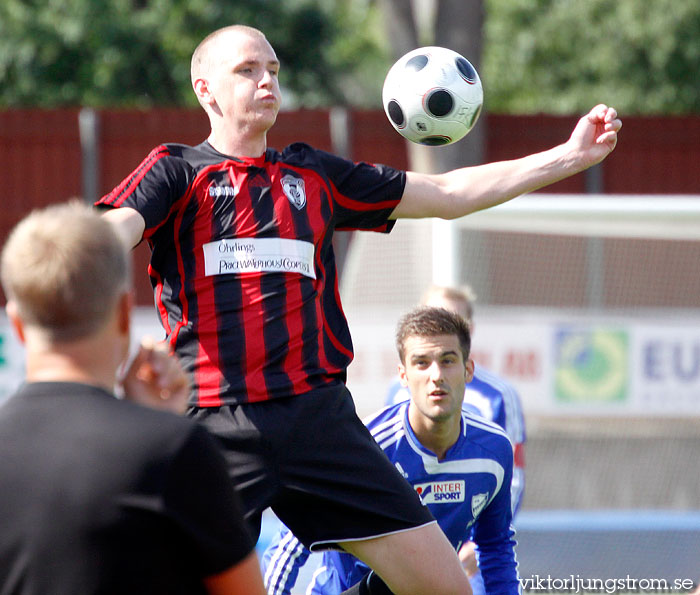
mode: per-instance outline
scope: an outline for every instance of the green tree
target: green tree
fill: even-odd
[[[487,12],[482,70],[487,109],[491,112],[514,113],[581,113],[599,101],[616,106],[623,113],[683,114],[700,112],[700,86],[697,81],[700,70],[700,3],[694,0],[486,0]]]
[[[363,72],[356,67],[362,56],[379,55],[371,26],[372,11],[353,8],[356,3],[306,0],[287,0],[283,3],[260,0],[4,0],[0,5],[0,105],[53,107],[70,105],[109,106],[197,105],[189,83],[189,59],[197,43],[212,30],[227,24],[242,23],[260,27],[273,42],[283,64],[281,80],[292,96],[309,106],[343,102],[346,94],[361,104],[366,94],[349,73]]]
[[[1,0],[0,5],[0,107],[87,105],[97,107],[112,106],[197,105],[189,83],[189,56],[200,39],[221,25],[238,22],[257,26],[266,32],[283,62],[281,77],[287,107],[341,104],[379,108],[382,81],[396,51],[403,46],[437,42],[454,48],[478,64],[485,91],[485,110],[503,113],[581,113],[600,100],[613,104],[624,113],[700,113],[700,88],[696,80],[700,67],[700,4],[695,0],[484,0],[482,61],[468,45],[479,39],[472,30],[480,22],[479,1],[434,0],[435,23],[428,37],[417,30],[411,10],[421,3],[409,0],[215,0]]]

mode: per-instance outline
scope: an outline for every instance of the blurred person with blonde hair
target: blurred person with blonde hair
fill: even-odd
[[[124,399],[113,396],[118,370],[128,355],[131,329],[130,255],[110,224],[85,205],[74,202],[32,212],[13,229],[3,249],[0,271],[9,321],[26,349],[26,381],[0,408],[0,592],[9,594],[92,593],[194,594],[265,593],[256,554],[216,443],[204,428],[180,416],[191,387],[178,361],[162,346],[146,340],[120,374]]]

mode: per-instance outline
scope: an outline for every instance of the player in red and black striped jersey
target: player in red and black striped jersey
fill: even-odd
[[[281,99],[276,54],[260,30],[235,25],[216,31],[203,40],[192,55],[192,88],[211,123],[211,135],[200,146],[164,145],[156,148],[124,182],[99,202],[126,242],[132,246],[145,239],[152,248],[150,272],[166,337],[191,374],[195,386],[190,413],[219,437],[254,531],[268,505],[309,549],[341,547],[367,562],[395,593],[470,593],[469,584],[453,549],[410,487],[388,461],[356,415],[343,379],[353,351],[339,299],[331,238],[336,229],[390,230],[395,219],[425,217],[456,218],[500,203],[583,170],[605,158],[614,147],[621,124],[614,109],[600,104],[580,120],[568,141],[549,150],[520,159],[429,175],[344,160],[299,143],[278,152],[267,148],[267,132],[275,122]]]
[[[395,223],[387,219],[399,202],[406,174],[387,167],[356,164],[302,144],[293,144],[281,153],[269,148],[260,158],[239,158],[222,155],[206,141],[199,146],[165,145],[156,148],[122,185],[101,200],[99,204],[136,209],[146,222],[143,236],[153,248],[150,273],[163,326],[172,345],[193,375],[195,389],[192,405],[207,407],[261,401],[303,393],[328,383],[329,378],[342,378],[352,358],[352,343],[336,290],[337,276],[331,241],[334,229],[369,229],[387,232]]]

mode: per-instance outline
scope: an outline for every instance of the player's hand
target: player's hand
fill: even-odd
[[[622,122],[619,118],[616,110],[603,104],[599,104],[579,120],[568,142],[569,147],[580,161],[583,168],[589,167],[603,160],[615,148],[619,132],[622,126]]]
[[[151,337],[145,337],[142,341],[136,354],[132,360],[126,363],[119,376],[118,380],[123,388],[124,398],[142,405],[183,415],[186,409],[191,387],[187,376],[182,368],[178,359],[170,350],[166,343],[156,343]]]
[[[458,555],[466,574],[470,578],[477,574],[478,570],[478,566],[476,556],[476,546],[474,542],[468,541],[459,549]]]

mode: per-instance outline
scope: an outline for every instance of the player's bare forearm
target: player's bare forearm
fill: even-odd
[[[453,219],[500,204],[520,195],[537,189],[574,174],[574,163],[567,157],[563,145],[546,151],[515,160],[497,162],[455,170],[439,175],[426,175],[408,171],[406,187],[401,201],[392,214],[392,218],[414,218],[435,217]]]
[[[618,133],[622,125],[614,109],[600,104],[580,119],[568,141],[551,149],[514,160],[497,162],[455,170],[442,174],[432,175],[408,172],[403,198],[392,214],[392,218],[412,218],[435,217],[450,219],[459,217],[500,204],[520,195],[531,192],[580,172],[603,160],[615,147]]]
[[[142,216],[134,209],[126,207],[110,209],[104,212],[103,216],[113,225],[119,236],[126,245],[129,250],[134,247],[141,241],[145,226],[145,222]]]

